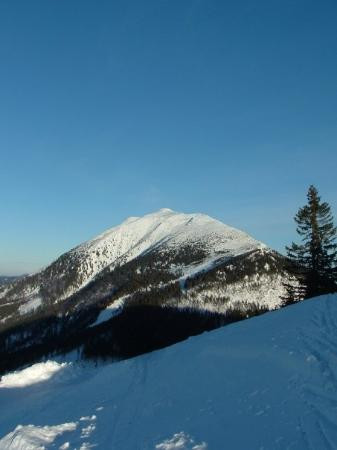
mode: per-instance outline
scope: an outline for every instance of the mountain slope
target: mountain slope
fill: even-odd
[[[87,448],[128,450],[133,449],[210,449],[253,450],[270,449],[319,450],[336,448],[337,436],[337,379],[336,360],[337,334],[337,295],[330,295],[306,301],[296,305],[204,334],[160,351],[101,367],[79,366],[75,363],[61,366],[56,363],[49,363],[45,371],[41,365],[2,379],[0,383],[0,408],[7,413],[2,418],[0,449],[37,448],[43,444],[47,448]],[[38,383],[42,375],[48,380]]]
[[[217,255],[235,256],[265,246],[244,233],[227,226],[216,220],[202,214],[187,214],[177,213],[167,209],[163,209],[155,213],[147,215],[141,218],[129,218],[119,226],[113,228],[93,239],[78,246],[62,256],[44,270],[12,285],[0,288],[0,297],[16,303],[22,306],[20,313],[31,312],[43,303],[60,302],[65,300],[85,286],[99,273],[108,266],[112,269],[117,266],[124,264],[142,254],[153,251],[159,248],[174,252],[182,252],[183,248],[192,249],[195,254],[199,250],[199,256],[210,262],[215,259]]]
[[[219,314],[213,321],[213,327],[226,323],[241,315],[254,314],[260,310],[278,308],[284,291],[283,282],[291,278],[284,268],[284,258],[243,232],[230,227],[203,214],[184,214],[165,209],[140,218],[129,218],[120,225],[109,230],[94,239],[84,243],[64,254],[44,270],[10,284],[0,287],[0,357],[0,372],[15,360],[22,361],[22,353],[27,354],[28,347],[36,347],[28,354],[40,355],[45,352],[61,350],[82,346],[97,333],[101,335],[103,340],[95,341],[97,347],[106,346],[107,335],[116,324],[115,316],[123,312],[120,322],[125,320],[129,328],[135,315],[131,308],[152,306],[153,320],[163,318],[163,313],[154,309],[164,307],[184,311],[191,310]],[[199,326],[190,328],[192,335],[202,328],[200,318],[193,315]],[[119,347],[123,335],[113,333]],[[163,331],[171,343],[170,329]],[[208,320],[205,330],[212,326]],[[159,347],[155,342],[149,349]],[[100,325],[108,320],[108,327]],[[181,333],[180,338],[189,334]],[[165,341],[159,336],[160,343]],[[117,348],[114,341],[112,347]]]

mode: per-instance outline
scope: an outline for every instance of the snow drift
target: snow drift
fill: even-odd
[[[21,370],[5,375],[0,378],[0,388],[8,388],[23,387],[27,386],[47,380],[55,375],[55,374],[64,369],[70,364],[66,363],[60,363],[53,361],[47,361],[47,362],[35,364],[25,369]]]

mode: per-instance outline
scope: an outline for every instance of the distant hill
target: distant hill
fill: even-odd
[[[17,280],[24,277],[26,275],[14,276],[1,276],[0,274],[0,285],[2,285],[12,283]]]

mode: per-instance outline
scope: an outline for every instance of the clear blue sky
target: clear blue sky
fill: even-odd
[[[0,179],[1,201],[0,232],[0,274],[12,274],[36,270],[70,248],[133,215],[140,215],[164,207],[186,212],[204,212],[247,232],[279,250],[296,237],[292,218],[298,207],[304,204],[307,186],[312,182],[337,212],[337,2],[333,0],[260,0],[217,0],[1,0],[0,5]]]

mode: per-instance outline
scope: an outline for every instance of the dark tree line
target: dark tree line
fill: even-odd
[[[310,185],[307,195],[307,204],[299,209],[294,219],[297,225],[297,232],[301,239],[301,243],[298,244],[293,242],[290,247],[286,247],[288,259],[288,270],[295,276],[298,281],[297,283],[285,283],[287,293],[283,303],[288,304],[304,299],[337,291],[337,230],[334,224],[330,206],[327,202],[322,202],[317,190],[314,186]]]
[[[189,309],[185,309],[139,304],[125,308],[122,313],[103,323],[91,331],[82,342],[82,357],[98,360],[109,358],[120,360],[132,357],[162,348],[184,340],[192,336],[235,322],[264,313],[266,309],[260,308],[256,305],[248,305],[246,309],[231,308],[225,313],[206,312]]]
[[[98,361],[107,359],[122,360],[165,347],[184,340],[191,336],[196,335],[238,321],[264,313],[267,310],[254,304],[246,305],[246,308],[232,307],[223,314],[171,307],[163,307],[159,304],[149,303],[139,303],[126,306],[120,314],[96,326],[88,327],[99,311],[94,305],[72,318],[62,318],[52,314],[47,317],[34,320],[29,324],[21,324],[5,333],[0,333],[0,376],[7,372],[39,361],[44,357],[68,353],[77,349],[79,357]]]

